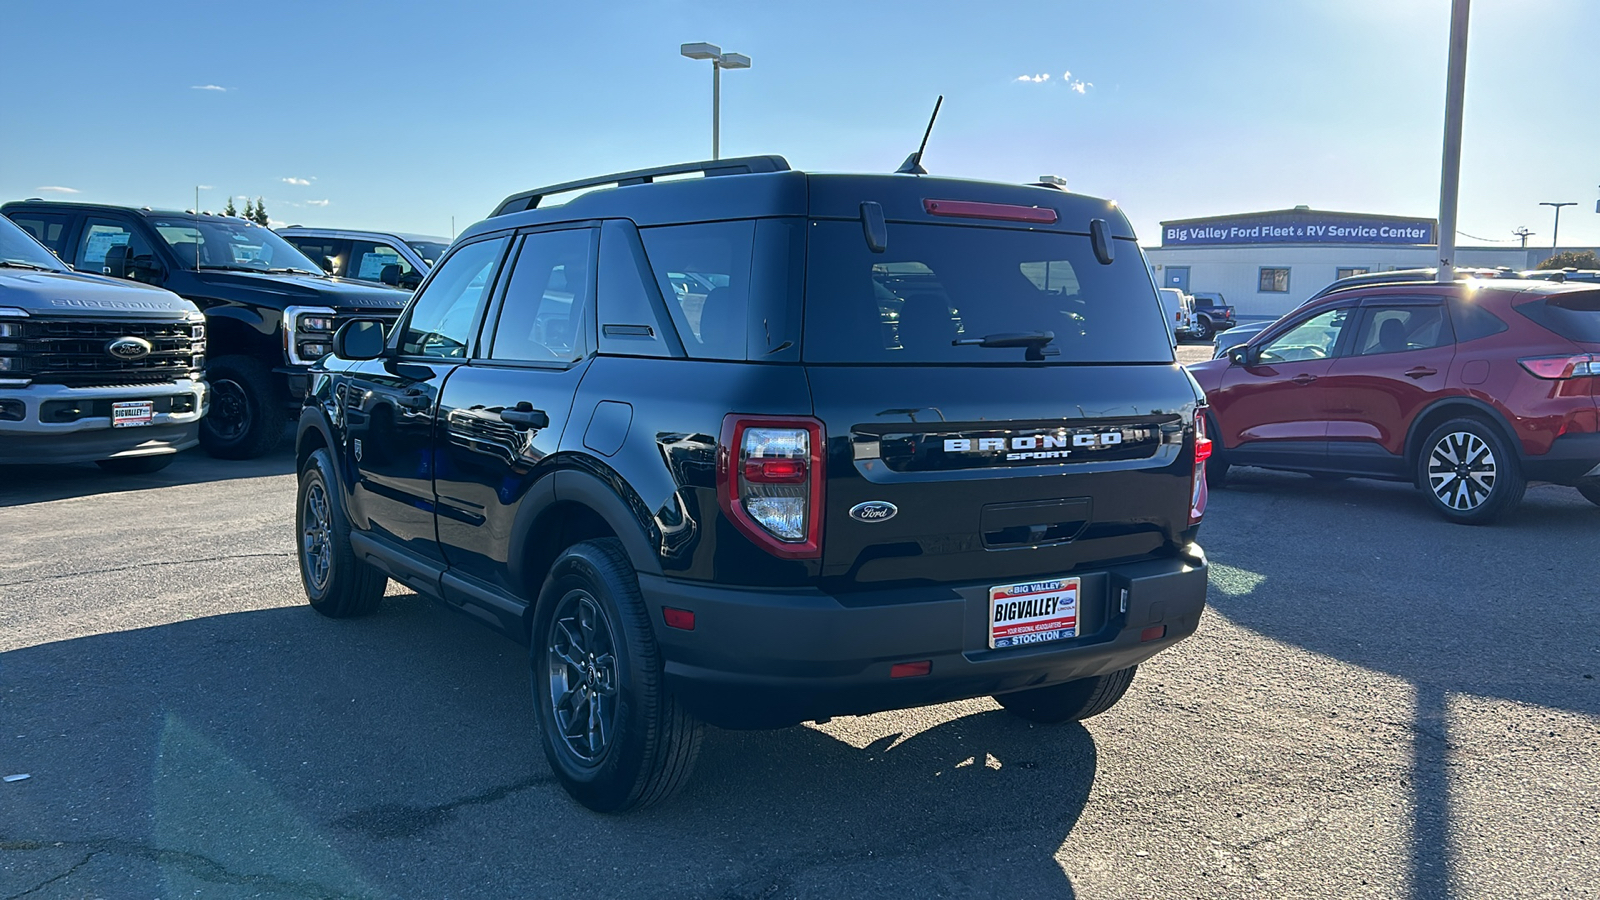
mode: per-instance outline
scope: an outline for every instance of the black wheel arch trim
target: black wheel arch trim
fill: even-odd
[[[1429,436],[1418,427],[1445,407],[1463,407],[1462,415],[1470,416],[1467,410],[1487,417],[1498,430],[1502,439],[1506,440],[1519,462],[1528,458],[1516,431],[1502,413],[1486,402],[1468,396],[1452,396],[1435,400],[1417,414],[1408,427],[1404,454],[1408,469],[1415,470],[1422,451],[1420,444]],[[1430,433],[1436,424],[1427,429]]]
[[[600,517],[621,542],[635,571],[659,576],[662,572],[658,552],[659,538],[653,518],[644,503],[618,473],[595,461],[577,454],[565,455],[556,470],[534,483],[523,497],[513,523],[511,545],[509,549],[509,567],[513,580],[537,592],[545,573],[528,572],[529,548],[536,535],[535,527],[542,515],[558,503],[577,503],[590,509]]]

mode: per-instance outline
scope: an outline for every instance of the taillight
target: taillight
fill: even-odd
[[[1208,499],[1208,486],[1206,480],[1206,462],[1213,453],[1213,443],[1207,436],[1205,416],[1202,409],[1197,409],[1195,417],[1195,447],[1192,473],[1191,502],[1188,525],[1192,526],[1198,524],[1203,517]]]
[[[1590,354],[1578,354],[1574,355],[1525,358],[1519,359],[1519,363],[1529,372],[1539,378],[1549,380],[1561,380],[1581,377],[1600,376],[1600,358]]]
[[[724,419],[718,454],[718,496],[722,508],[736,528],[768,552],[786,558],[814,558],[820,556],[824,480],[824,439],[821,421],[810,418],[785,418],[731,414]]]

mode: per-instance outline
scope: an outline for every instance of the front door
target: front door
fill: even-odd
[[[1190,267],[1167,267],[1164,271],[1163,287],[1175,288],[1185,293],[1189,293],[1189,283]]]
[[[1379,305],[1365,306],[1349,351],[1334,362],[1326,379],[1329,402],[1329,453],[1336,466],[1350,471],[1403,476],[1405,443],[1408,430],[1420,410],[1443,394],[1455,353],[1451,325],[1438,298],[1385,300]]]
[[[488,315],[480,356],[448,380],[440,404],[437,482],[439,540],[452,571],[503,592],[518,593],[522,589],[510,577],[509,556],[519,507],[530,488],[550,471],[544,461],[559,449],[579,385],[595,349],[593,292],[596,231],[590,227],[529,233],[515,246],[504,289]]]
[[[1317,468],[1326,465],[1327,409],[1326,377],[1339,351],[1351,308],[1341,307],[1308,315],[1259,347],[1259,358],[1251,365],[1233,365],[1225,372],[1222,389],[1209,397],[1231,461],[1246,464]]]
[[[385,538],[419,556],[442,562],[434,520],[434,433],[439,394],[448,377],[470,357],[486,301],[509,239],[501,237],[464,245],[452,254],[414,301],[391,344],[396,353],[390,358],[357,363],[348,370],[343,399],[348,425],[345,455],[357,475],[351,491],[352,515],[358,527]]]

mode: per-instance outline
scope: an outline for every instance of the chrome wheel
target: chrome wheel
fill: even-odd
[[[605,754],[616,726],[618,687],[616,645],[612,625],[599,602],[586,590],[574,590],[565,595],[557,608],[549,630],[547,655],[549,698],[560,740],[571,753],[586,764],[597,764]]]
[[[1497,474],[1496,460],[1490,445],[1477,435],[1466,431],[1456,431],[1446,434],[1437,441],[1431,450],[1427,467],[1429,486],[1438,500],[1449,509],[1463,512],[1476,509],[1486,501],[1494,490]]]
[[[212,397],[209,411],[203,421],[218,439],[229,441],[240,438],[247,430],[250,420],[250,404],[248,395],[242,385],[230,379],[211,380]]]
[[[320,482],[313,482],[306,491],[302,512],[302,564],[308,581],[313,590],[320,593],[326,589],[332,562],[332,523],[326,491]]]

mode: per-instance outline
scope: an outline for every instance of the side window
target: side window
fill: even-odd
[[[1279,363],[1321,359],[1333,356],[1341,334],[1352,312],[1351,308],[1340,308],[1326,311],[1310,318],[1293,327],[1287,332],[1263,345],[1260,352],[1260,363]]]
[[[1354,355],[1372,355],[1433,348],[1449,344],[1453,339],[1442,305],[1419,305],[1417,306],[1367,307],[1355,344]]]
[[[67,256],[67,249],[63,246],[68,217],[56,214],[27,212],[14,214],[11,220],[61,257]]]
[[[705,359],[746,359],[746,322],[755,221],[726,222],[639,229],[646,253],[688,356]]]
[[[1338,267],[1336,270],[1336,280],[1363,274],[1367,274],[1371,271],[1370,267]]]
[[[356,240],[351,243],[347,277],[377,282],[381,280],[385,269],[391,266],[397,267],[394,283],[398,283],[405,280],[418,281],[421,276],[396,248],[386,244],[367,241]]]
[[[1457,343],[1464,343],[1476,340],[1506,331],[1509,326],[1494,314],[1484,309],[1468,298],[1451,297],[1449,304],[1450,312]]]
[[[132,257],[150,257],[152,252],[147,241],[127,224],[107,219],[88,218],[73,259],[73,266],[81,271],[97,274],[102,272],[108,250],[113,246],[128,245]]]
[[[328,273],[340,277],[348,277],[350,254],[350,242],[345,240],[320,237],[284,236],[286,241],[292,245],[319,266],[323,265],[325,259],[332,259],[333,267]]]
[[[490,288],[509,239],[502,237],[464,245],[447,259],[426,287],[413,301],[399,347],[400,355],[456,359],[466,358],[471,339],[472,326]]]
[[[1261,267],[1259,271],[1259,279],[1258,292],[1271,292],[1275,293],[1286,292],[1290,290],[1289,284],[1290,268],[1277,268]]]
[[[586,228],[529,234],[522,240],[500,307],[489,358],[497,360],[548,362],[552,361],[573,362],[588,355],[586,322],[592,311],[592,230]]]
[[[621,222],[607,222],[602,226],[596,291],[600,327],[599,348],[602,353],[632,356],[667,357],[675,355],[669,347],[666,330],[673,326],[662,318],[665,312],[643,249],[631,225]]]

